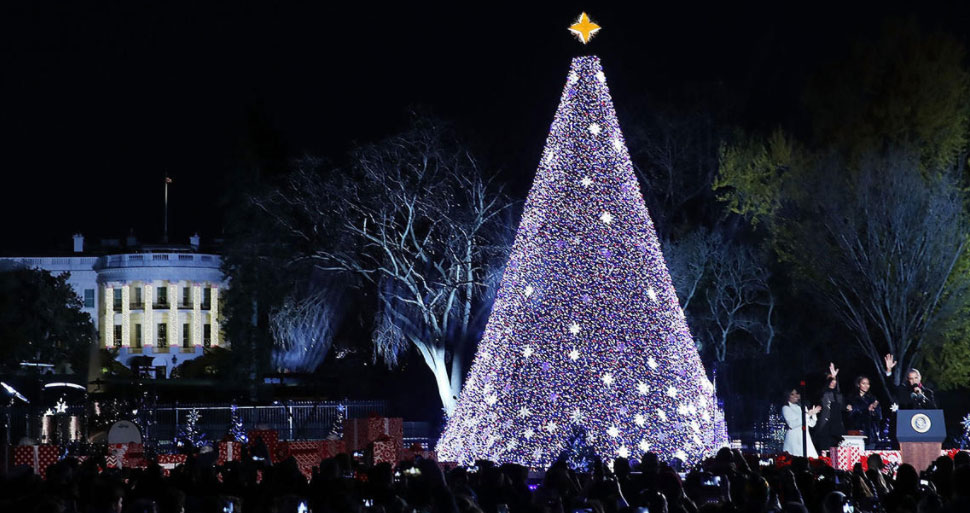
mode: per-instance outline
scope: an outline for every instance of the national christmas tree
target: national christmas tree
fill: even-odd
[[[664,460],[676,457],[691,463],[712,452],[726,438],[712,384],[706,375],[679,304],[619,126],[599,58],[592,56],[574,58],[490,317],[454,414],[450,417],[437,448],[440,460],[468,464],[480,459],[545,467],[567,450],[578,427],[602,458],[639,457],[651,450]]]

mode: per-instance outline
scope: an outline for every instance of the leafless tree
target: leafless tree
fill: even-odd
[[[704,197],[713,195],[711,187],[718,168],[718,149],[719,139],[714,120],[705,112],[683,113],[651,112],[644,115],[646,121],[632,128],[630,132],[630,147],[635,165],[635,170],[643,185],[645,196],[661,240],[671,237],[676,216],[688,211],[685,207],[694,202],[698,209],[705,204]]]
[[[813,176],[815,207],[811,212],[793,212],[787,226],[802,226],[801,230],[792,230],[795,252],[805,263],[820,291],[853,333],[857,343],[876,368],[875,374],[887,385],[883,372],[883,355],[891,352],[900,363],[894,370],[891,382],[897,384],[918,359],[931,329],[948,312],[945,299],[957,301],[965,295],[970,277],[954,274],[954,268],[966,248],[968,223],[964,207],[965,199],[957,184],[954,172],[921,172],[917,157],[900,152],[863,158],[857,170],[848,171],[838,160],[827,160]]]
[[[511,203],[484,175],[476,159],[441,126],[425,119],[409,131],[357,151],[354,169],[325,178],[315,169],[320,163],[310,160],[297,170],[288,185],[260,203],[289,234],[305,244],[300,260],[310,261],[322,271],[352,273],[375,291],[378,300],[373,337],[375,353],[391,365],[411,346],[418,351],[434,376],[443,407],[448,415],[453,411],[462,383],[464,366],[475,337],[474,326],[489,297],[483,287],[502,265],[511,239],[505,214]]]
[[[270,315],[271,329],[275,344],[273,353],[274,367],[279,371],[311,372],[322,363],[330,349],[336,329],[341,317],[341,308],[340,295],[332,288],[328,287],[320,289],[301,299],[292,296],[286,299],[282,306]]]
[[[693,299],[701,289],[704,280],[707,275],[710,257],[715,250],[714,239],[708,230],[702,228],[691,232],[677,240],[665,240],[663,245],[666,263],[683,310],[687,312]]]
[[[745,353],[752,340],[757,345],[759,353],[770,354],[775,337],[775,296],[769,284],[770,273],[762,254],[754,248],[737,243],[729,242],[720,229],[713,231],[698,229],[673,242],[665,243],[665,256],[675,288],[699,346],[711,350],[718,361],[725,361],[731,354],[738,355]],[[744,334],[748,340],[742,342],[735,339],[738,334]]]

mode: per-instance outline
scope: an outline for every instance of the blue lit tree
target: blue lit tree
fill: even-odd
[[[487,326],[454,414],[450,418],[437,448],[441,460],[468,463],[481,459],[545,467],[571,445],[573,428],[580,428],[601,458],[638,457],[650,450],[662,457],[695,461],[718,447],[726,438],[712,383],[707,378],[680,306],[622,136],[598,57],[574,58]]]

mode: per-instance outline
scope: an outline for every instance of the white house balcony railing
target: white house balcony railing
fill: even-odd
[[[197,267],[217,269],[221,266],[221,259],[219,255],[190,253],[137,253],[129,254],[109,255],[101,258],[98,267],[102,269],[137,267]]]

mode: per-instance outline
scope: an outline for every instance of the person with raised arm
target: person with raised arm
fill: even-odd
[[[899,409],[933,409],[937,408],[934,392],[923,384],[921,375],[918,369],[912,368],[907,371],[905,382],[895,388],[895,399]],[[892,354],[887,354],[884,359],[885,365],[885,375],[888,377],[892,375],[892,370],[898,364]]]

